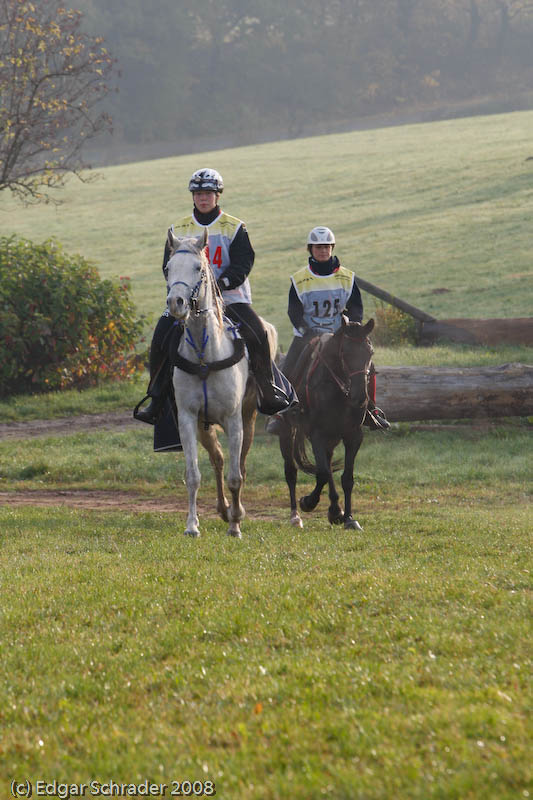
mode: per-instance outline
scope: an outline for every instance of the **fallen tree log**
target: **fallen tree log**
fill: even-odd
[[[505,344],[519,344],[533,345],[533,318],[523,318],[465,319],[422,320],[420,325],[418,339],[418,343],[427,345],[439,341],[445,340],[468,344],[500,345]]]
[[[494,367],[475,367],[471,368],[449,367],[377,367],[377,405],[383,409],[390,421],[408,421],[471,418],[484,419],[496,417],[533,416],[533,366],[515,363]]]

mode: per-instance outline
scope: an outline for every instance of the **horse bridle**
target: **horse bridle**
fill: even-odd
[[[192,289],[188,302],[192,312],[197,316],[202,313],[203,310],[198,309],[198,298],[201,287],[206,277],[205,267],[202,266],[199,280]],[[168,288],[167,295],[174,286],[183,285],[189,289],[190,285],[183,281],[179,280],[173,282]],[[188,250],[176,250],[172,255],[179,253],[193,255],[195,255]]]
[[[349,397],[351,389],[352,379],[355,375],[361,374],[365,374],[365,389],[366,387],[367,379],[370,372],[370,367],[366,366],[361,369],[350,371],[347,366],[345,361],[343,348],[344,340],[344,331],[341,335],[341,340],[339,352],[344,381],[339,376],[338,377],[327,363],[320,352],[317,356],[321,362],[327,369],[337,385],[346,397]]]

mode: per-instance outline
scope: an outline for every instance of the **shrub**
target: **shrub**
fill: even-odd
[[[142,358],[134,351],[142,330],[142,319],[135,319],[135,311],[130,295],[129,278],[120,278],[118,284],[100,278],[96,268],[82,257],[65,255],[59,242],[50,239],[39,245],[25,239],[0,237],[0,392],[4,395],[34,393],[71,387],[83,388],[97,384],[102,378],[127,378],[143,367]]]
[[[373,342],[378,345],[391,347],[409,343],[415,343],[417,339],[417,324],[414,318],[408,314],[390,305],[378,305],[375,310],[376,325],[371,337]]]

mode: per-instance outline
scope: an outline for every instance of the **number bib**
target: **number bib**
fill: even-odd
[[[316,333],[329,332],[333,333],[341,326],[341,315],[351,295],[355,277],[353,272],[341,266],[330,275],[322,276],[313,273],[308,265],[291,276],[291,281],[302,304],[304,313],[303,320],[306,325]],[[301,335],[298,331],[294,330],[295,335]]]
[[[184,218],[174,225],[173,229],[176,235],[196,236],[206,227],[208,232],[208,242],[206,253],[216,279],[221,278],[230,263],[229,248],[243,221],[222,212],[213,222],[206,226],[200,224],[193,215]],[[250,281],[246,278],[240,286],[229,290],[222,290],[223,301],[228,305],[232,303],[252,303]]]

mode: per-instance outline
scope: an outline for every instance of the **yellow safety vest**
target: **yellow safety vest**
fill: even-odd
[[[207,225],[200,224],[192,214],[182,219],[173,226],[174,234],[184,236],[197,236],[206,228],[208,232],[207,255],[216,279],[221,278],[230,263],[229,248],[243,222],[238,219],[222,211],[217,218]],[[250,281],[246,278],[240,286],[228,290],[222,289],[222,295],[224,302],[228,305],[232,303],[252,303]]]
[[[308,265],[291,276],[291,281],[303,307],[303,322],[312,330],[317,333],[329,332],[333,333],[341,326],[341,316],[352,293],[355,277],[353,272],[341,266],[331,274],[323,276],[314,273]],[[303,335],[294,328],[294,335],[299,336]]]

